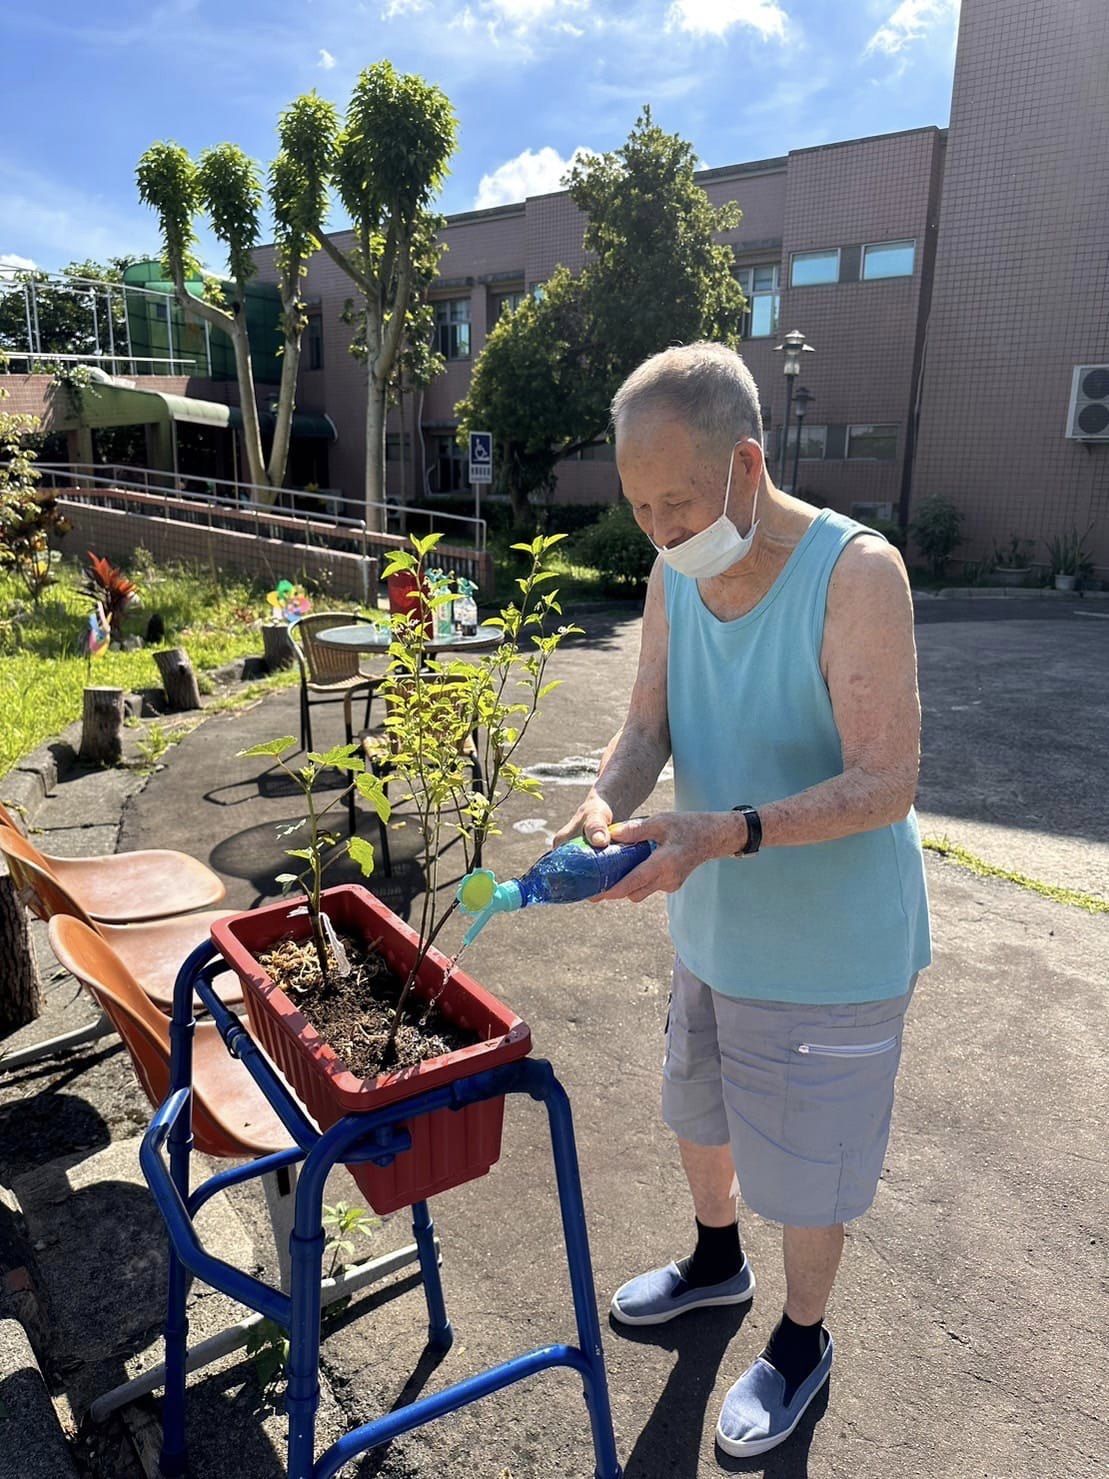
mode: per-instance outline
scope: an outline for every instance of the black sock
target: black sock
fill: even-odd
[[[798,1388],[817,1366],[827,1345],[827,1336],[821,1320],[811,1325],[796,1324],[785,1312],[772,1334],[761,1356],[781,1373],[785,1381],[785,1402],[789,1404]]]
[[[696,1219],[697,1241],[694,1252],[676,1263],[684,1282],[693,1287],[703,1287],[727,1280],[739,1272],[743,1262],[738,1226],[734,1222],[722,1227],[706,1226]]]

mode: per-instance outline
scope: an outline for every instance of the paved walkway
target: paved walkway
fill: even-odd
[[[736,1470],[782,1479],[1093,1478],[1109,1461],[1103,1397],[1107,1080],[1104,1022],[1109,943],[1106,921],[929,857],[938,950],[910,1014],[894,1132],[877,1206],[852,1228],[830,1316],[840,1353],[831,1386],[786,1448]],[[1010,867],[1074,887],[1105,888],[1109,819],[1096,783],[1109,704],[1104,683],[1109,626],[1006,613],[946,612],[918,629],[926,710],[924,823]],[[661,900],[642,905],[538,911],[491,923],[467,962],[475,975],[519,1010],[569,1089],[575,1111],[600,1303],[628,1275],[686,1250],[692,1220],[673,1146],[656,1109],[669,954]],[[55,1377],[78,1409],[91,1393],[156,1356],[160,1243],[132,1162],[147,1111],[120,1051],[100,1043],[78,1058],[0,1086],[0,1182],[28,1175],[51,1290],[61,1290]],[[492,1174],[435,1204],[456,1345],[436,1370],[421,1362],[425,1317],[413,1283],[358,1299],[326,1341],[320,1437],[534,1344],[573,1335],[551,1167],[539,1108],[520,1104],[507,1117],[504,1158]],[[284,693],[241,715],[211,718],[169,755],[169,766],[133,795],[133,778],[95,776],[63,786],[40,815],[56,851],[93,851],[111,836],[123,802],[122,847],[174,843],[212,861],[243,908],[270,894],[282,857],[272,824],[297,815],[293,799],[258,763],[232,760],[235,749],[296,728],[295,697]],[[760,1283],[751,1313],[711,1312],[634,1336],[605,1329],[618,1442],[629,1479],[698,1479],[719,1472],[711,1435],[720,1398],[775,1324],[783,1296],[777,1229],[745,1214],[741,1228]],[[470,1473],[483,1479],[568,1479],[593,1473],[580,1389],[565,1373],[551,1373],[372,1454],[354,1472],[399,1479]],[[562,655],[560,688],[527,759],[553,777],[543,802],[517,803],[489,859],[503,877],[523,868],[582,794],[583,774],[619,721],[634,669],[639,623],[620,611],[589,618],[590,639]],[[193,1387],[194,1479],[280,1475],[281,1418],[259,1419],[250,1366],[233,1360]],[[259,1206],[240,1195],[212,1232],[262,1270],[273,1265]],[[109,1205],[127,1210],[127,1247],[89,1236]],[[397,880],[386,891],[400,906],[418,883],[399,832]],[[222,1317],[220,1296],[196,1294],[200,1330]],[[381,1250],[407,1239],[397,1218],[376,1235]],[[131,1479],[119,1446],[98,1473]],[[332,714],[316,739],[336,737]]]

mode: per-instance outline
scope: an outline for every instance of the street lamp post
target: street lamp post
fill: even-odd
[[[804,418],[810,405],[816,397],[803,386],[798,388],[794,395],[795,411],[797,423],[796,439],[793,463],[793,473],[790,492],[796,497],[797,492],[799,458]]]
[[[784,478],[788,451],[788,433],[792,406],[793,388],[801,366],[801,357],[804,352],[814,352],[814,347],[808,344],[803,333],[796,329],[784,335],[782,343],[775,347],[776,351],[784,352],[783,370],[786,377],[786,405],[779,463],[779,476]]]

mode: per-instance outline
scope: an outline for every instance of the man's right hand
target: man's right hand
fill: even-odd
[[[553,846],[557,847],[580,836],[597,848],[606,847],[610,841],[609,828],[614,820],[611,808],[598,796],[590,794],[577,810],[567,824],[554,835]]]

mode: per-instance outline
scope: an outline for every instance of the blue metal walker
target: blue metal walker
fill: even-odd
[[[206,942],[188,957],[177,976],[174,999],[170,1090],[144,1137],[139,1159],[167,1228],[170,1243],[161,1470],[168,1479],[187,1473],[185,1430],[188,1273],[282,1326],[290,1341],[286,1406],[288,1421],[287,1479],[328,1479],[365,1451],[548,1368],[567,1365],[581,1376],[596,1455],[595,1479],[622,1479],[614,1439],[569,1099],[548,1062],[531,1058],[478,1073],[373,1112],[347,1115],[322,1134],[315,1129],[239,1020],[221,1002],[211,983],[225,964],[215,947]],[[525,1094],[547,1106],[579,1345],[555,1344],[537,1348],[351,1430],[314,1460],[321,1319],[321,1281],[325,1239],[322,1221],[324,1183],[335,1164],[388,1163],[411,1144],[404,1124],[419,1116],[510,1093]],[[290,1148],[216,1174],[190,1192],[193,993],[212,1016],[229,1053],[243,1063],[295,1142]],[[219,1191],[280,1169],[300,1165],[290,1245],[290,1288],[282,1292],[205,1251],[192,1224],[199,1209]],[[413,1205],[413,1227],[429,1318],[429,1345],[445,1351],[454,1340],[445,1305],[432,1222],[426,1201]],[[160,1152],[168,1144],[168,1168]]]

